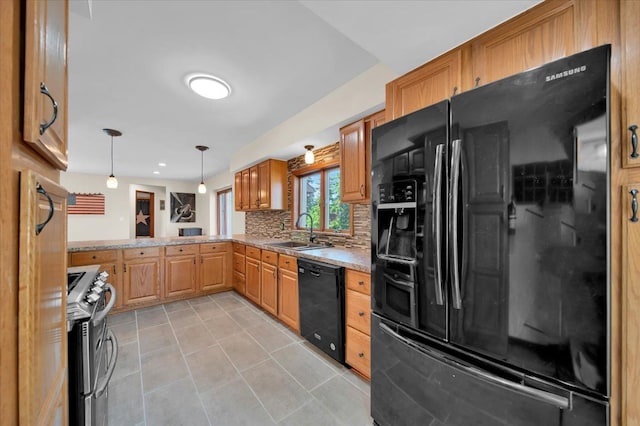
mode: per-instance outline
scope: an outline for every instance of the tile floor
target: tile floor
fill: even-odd
[[[118,314],[110,317],[110,325],[119,342],[119,359],[109,387],[109,425],[172,425],[297,425],[371,425],[369,402],[369,384],[298,336],[283,325],[233,292],[227,292]]]

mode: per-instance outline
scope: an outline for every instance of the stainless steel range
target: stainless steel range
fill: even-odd
[[[69,419],[71,425],[85,425],[100,426],[107,425],[107,414],[108,384],[115,368],[118,352],[117,339],[107,325],[107,315],[116,302],[116,291],[107,281],[108,273],[99,271],[99,265],[68,268],[67,309],[69,380]]]

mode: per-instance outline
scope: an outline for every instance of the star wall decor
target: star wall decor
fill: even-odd
[[[140,224],[141,223],[145,225],[149,225],[147,223],[147,218],[151,215],[144,215],[142,210],[140,210],[136,217],[136,224]]]

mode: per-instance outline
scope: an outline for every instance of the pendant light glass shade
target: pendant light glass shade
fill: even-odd
[[[106,182],[107,188],[112,189],[118,189],[118,182],[116,178],[113,173],[113,136],[117,137],[123,135],[120,131],[112,129],[105,129],[107,128],[101,130],[110,136],[111,150],[111,173]]]
[[[305,152],[304,159],[306,164],[313,164],[315,160],[315,157],[313,151],[314,146],[310,145],[306,145],[305,148],[307,151]]]
[[[199,185],[198,186],[198,193],[203,194],[207,193],[207,189],[204,183],[203,176],[203,152],[209,149],[209,147],[200,145],[197,145],[195,148],[201,152],[201,181]]]

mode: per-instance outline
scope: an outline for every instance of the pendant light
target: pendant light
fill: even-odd
[[[199,185],[198,186],[198,193],[203,194],[207,192],[206,186],[205,186],[203,178],[203,152],[209,149],[209,147],[200,145],[197,145],[195,148],[201,152],[201,181]]]
[[[117,189],[118,185],[118,182],[116,178],[113,173],[113,136],[118,137],[122,135],[121,131],[106,128],[101,130],[111,137],[111,173],[106,182],[107,188],[112,189]]]
[[[313,145],[306,145],[304,148],[307,150],[304,156],[305,163],[308,164],[313,164],[315,160],[315,157],[313,151],[312,151],[314,147]]]

